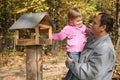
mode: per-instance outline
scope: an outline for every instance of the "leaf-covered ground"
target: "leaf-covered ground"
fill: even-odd
[[[120,49],[116,50],[116,59],[117,57],[116,63],[115,72],[114,70],[113,78],[115,78],[114,80],[116,80],[116,79],[117,78],[119,78],[119,79],[117,79],[118,80],[120,80],[120,55]]]
[[[26,59],[25,58],[26,54],[22,52],[15,52],[17,53],[13,53],[13,55],[5,56],[7,55],[0,55],[1,59],[0,57],[0,80],[26,80],[26,68],[25,64],[26,60],[25,62]],[[43,80],[62,80],[63,77],[65,77],[65,75],[68,69],[66,67],[64,62],[66,58],[66,54],[62,55],[62,57],[59,53],[58,55],[54,56],[56,55],[43,55]],[[119,78],[120,76],[120,50],[118,50],[116,55],[117,55],[116,67],[114,73],[113,77],[116,78]],[[113,79],[115,80],[117,79]]]
[[[25,66],[26,62],[25,64],[26,56],[25,58],[26,54],[22,52],[15,52],[15,54],[7,56],[5,55],[0,55],[1,59],[0,60],[0,80],[26,80],[26,64]],[[67,69],[64,62],[66,58],[65,58],[64,54],[61,58],[60,55],[43,55],[43,80],[61,80],[61,77],[64,77],[67,71]]]

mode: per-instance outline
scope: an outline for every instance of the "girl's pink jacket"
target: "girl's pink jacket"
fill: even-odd
[[[66,48],[67,48],[67,52],[81,52],[83,49],[87,40],[86,34],[90,34],[90,30],[84,25],[81,26],[83,27],[77,27],[68,25],[64,27],[62,31],[61,29],[61,32],[54,34],[53,34],[52,38],[53,40],[57,40],[61,41],[65,39],[66,37],[67,41]]]

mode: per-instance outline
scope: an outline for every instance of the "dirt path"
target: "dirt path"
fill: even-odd
[[[47,80],[48,77],[49,79],[50,80],[50,77],[64,74],[67,72],[67,69],[64,63],[65,62],[60,62],[62,63],[57,63],[51,64],[53,63],[43,64],[43,77],[44,79],[42,80],[46,79]],[[3,69],[1,73],[0,71],[0,80],[26,80],[26,72],[25,65],[22,65],[21,67],[14,69],[6,70],[8,69],[3,68],[4,70]]]
[[[17,56],[12,57],[7,60],[8,62],[8,64],[6,64],[2,67],[0,67],[0,80],[26,80],[26,65],[25,61],[26,63],[25,59],[26,61],[25,56],[24,58],[22,54],[22,56],[17,55]],[[57,78],[59,75],[59,78],[61,74],[62,75],[61,77],[65,75],[67,71],[67,69],[64,62],[66,61],[64,60],[62,60],[66,58],[62,57],[64,58],[62,59],[58,59],[58,56],[44,56],[43,59],[44,59],[43,62],[43,80],[53,80]],[[18,54],[20,54],[19,52]],[[61,60],[63,61],[60,61]]]

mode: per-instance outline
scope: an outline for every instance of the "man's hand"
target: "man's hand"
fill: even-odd
[[[75,60],[68,57],[65,62],[66,67],[68,67],[68,63],[70,62],[74,62]]]

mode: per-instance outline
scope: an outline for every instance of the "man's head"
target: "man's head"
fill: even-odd
[[[99,13],[98,16],[97,15],[91,24],[91,30],[93,34],[94,34],[96,38],[107,34],[108,32],[112,30],[114,22],[114,21],[111,15],[104,13]]]
[[[106,25],[106,31],[108,32],[112,30],[114,22],[113,17],[111,15],[104,13],[99,13],[100,16],[101,14],[101,19],[100,23],[101,21],[101,26],[104,25]]]

